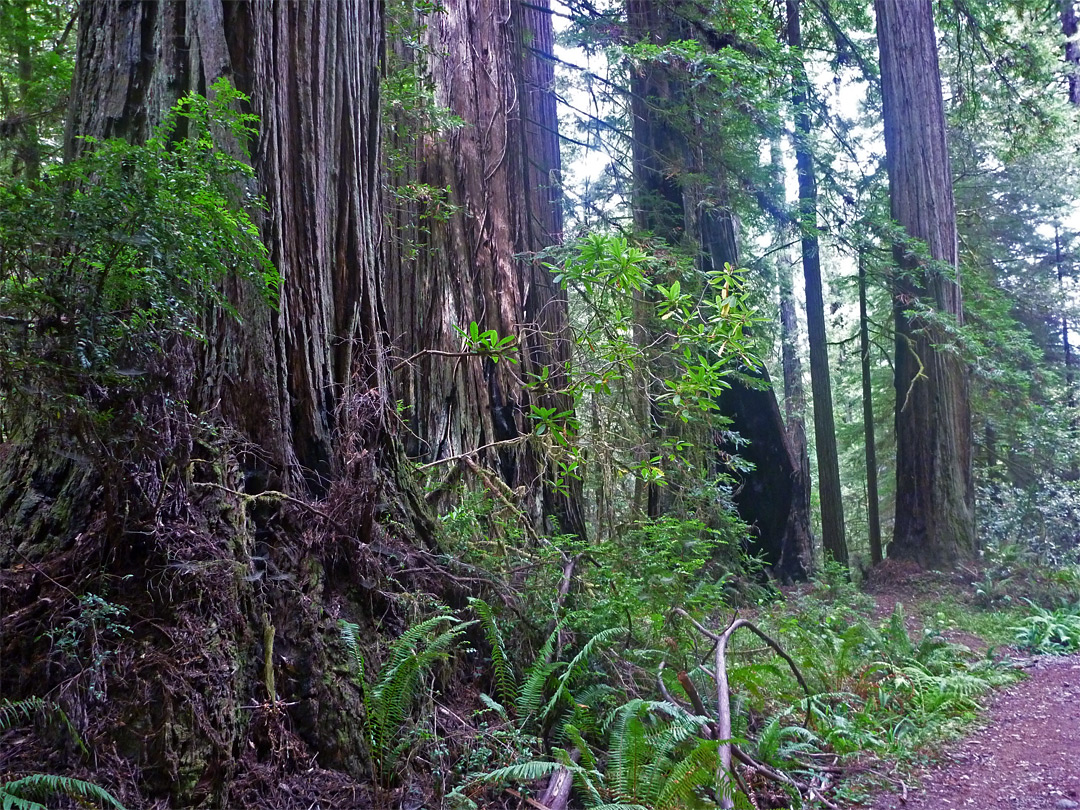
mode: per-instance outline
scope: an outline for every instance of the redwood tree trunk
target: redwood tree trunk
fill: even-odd
[[[259,228],[283,280],[275,311],[265,305],[263,293],[232,282],[227,292],[243,321],[208,313],[206,344],[176,347],[172,361],[179,409],[189,414],[188,435],[158,434],[173,445],[168,465],[138,467],[120,485],[129,499],[105,516],[100,492],[110,484],[83,459],[50,459],[50,445],[9,448],[0,471],[0,583],[5,609],[0,682],[11,697],[48,693],[60,702],[94,746],[94,761],[111,788],[120,773],[128,780],[117,788],[129,806],[341,806],[347,801],[366,803],[360,695],[342,671],[337,618],[364,620],[374,611],[393,623],[384,563],[373,550],[396,542],[398,559],[409,560],[412,549],[398,534],[426,528],[386,427],[387,378],[377,244],[381,213],[379,87],[382,52],[382,3],[377,0],[127,2],[83,0],[68,142],[69,156],[84,147],[77,135],[143,140],[179,96],[227,76],[248,96],[261,124],[250,150],[255,175],[249,190],[267,201]],[[110,689],[107,702],[86,693],[86,671],[57,656],[42,635],[79,611],[76,595],[98,594],[123,608],[132,632],[112,638],[100,681]],[[298,507],[314,495],[327,495],[318,507]],[[265,686],[276,681],[277,705]]]
[[[635,224],[675,245],[682,244],[699,253],[703,269],[723,269],[726,263],[738,267],[738,251],[734,217],[726,198],[725,179],[719,166],[697,166],[698,172],[713,175],[714,200],[708,205],[700,205],[701,190],[685,183],[681,173],[699,161],[700,145],[691,144],[672,116],[692,102],[677,72],[656,62],[641,69],[631,80],[631,105],[633,140]],[[799,462],[789,443],[777,400],[766,371],[761,372],[764,387],[752,386],[733,378],[732,387],[720,399],[721,412],[732,420],[732,429],[748,442],[736,452],[754,464],[756,469],[744,475],[735,501],[740,515],[754,530],[753,544],[784,580],[804,578],[808,572],[810,543],[808,501],[800,489]],[[685,21],[669,5],[649,0],[628,0],[627,11],[631,34],[659,45],[688,35]]]
[[[787,40],[795,55],[792,85],[792,100],[795,117],[795,149],[797,164],[802,259],[805,279],[807,325],[818,473],[818,486],[822,525],[822,545],[826,557],[846,566],[848,560],[843,503],[835,429],[823,294],[817,214],[817,188],[813,156],[810,150],[811,122],[809,111],[809,85],[802,61],[801,49],[800,0],[787,0]]]
[[[475,0],[451,0],[426,20],[430,75],[437,103],[464,123],[421,137],[413,149],[413,163],[393,178],[399,189],[416,182],[448,193],[446,200],[404,202],[395,213],[394,228],[399,240],[390,242],[386,271],[388,323],[397,354],[406,359],[394,377],[396,389],[406,408],[408,454],[425,464],[466,454],[497,471],[539,527],[549,515],[556,517],[561,531],[585,535],[577,498],[557,494],[543,482],[552,472],[540,449],[526,441],[480,450],[487,445],[519,439],[532,432],[531,406],[571,410],[572,400],[565,393],[570,349],[566,299],[545,266],[531,255],[562,240],[559,142],[553,83],[553,31],[546,2],[496,4]],[[517,338],[512,361],[454,355],[464,348],[461,334],[474,321],[481,330]],[[541,387],[528,387],[547,368],[549,376]]]
[[[868,533],[872,564],[877,566],[883,559],[880,518],[880,509],[874,416],[871,379],[871,353],[867,300],[867,277],[864,252],[860,247],[858,259],[859,300],[860,316],[859,326],[865,453]]]
[[[962,300],[957,269],[957,232],[931,1],[875,0],[880,54],[885,134],[892,216],[909,238],[895,246],[894,306],[897,341],[895,369],[897,464],[896,520],[889,556],[916,560],[925,567],[945,567],[972,555],[975,548],[973,480],[971,466],[971,421],[966,367],[956,353],[934,348],[950,340],[938,318],[962,320]],[[934,317],[920,317],[919,308],[926,308]]]

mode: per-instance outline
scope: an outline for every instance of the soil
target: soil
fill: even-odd
[[[1041,656],[1028,661],[1025,670],[1028,678],[994,694],[989,700],[985,726],[963,740],[947,746],[939,764],[918,775],[919,787],[899,784],[893,793],[878,795],[870,806],[875,810],[940,810],[975,808],[982,810],[1066,810],[1080,807],[1080,654],[1064,657]]]

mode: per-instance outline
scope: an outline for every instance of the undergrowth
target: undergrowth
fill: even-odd
[[[665,808],[813,806],[821,801],[855,800],[896,772],[916,765],[977,718],[986,692],[1018,677],[991,649],[981,653],[947,639],[951,623],[933,603],[920,606],[925,626],[917,627],[899,603],[884,619],[874,619],[874,602],[831,567],[807,588],[748,609],[757,625],[778,642],[798,666],[810,693],[806,694],[788,667],[754,636],[732,638],[727,666],[732,708],[732,744],[751,765],[723,769],[720,757],[725,741],[716,738],[717,696],[709,643],[670,610],[656,622],[671,633],[650,647],[655,634],[636,632],[625,623],[588,633],[567,609],[526,657],[507,640],[523,630],[519,620],[476,598],[461,613],[444,613],[419,624],[394,644],[377,680],[385,683],[407,647],[418,667],[444,646],[450,630],[476,622],[481,692],[472,697],[472,715],[462,716],[460,701],[454,705],[464,729],[439,733],[435,724],[413,719],[413,732],[404,736],[401,713],[386,726],[388,738],[410,742],[441,782],[436,807],[487,808],[518,794],[543,803],[543,789],[560,774],[573,782],[572,806]],[[723,601],[715,611],[697,614],[719,633],[727,622]],[[365,688],[372,718],[388,717],[373,686]],[[636,618],[648,625],[653,604],[641,604]]]

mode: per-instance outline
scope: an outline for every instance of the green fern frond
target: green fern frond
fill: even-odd
[[[610,734],[610,747],[606,779],[608,788],[614,797],[622,801],[648,800],[653,792],[645,781],[645,770],[653,752],[646,737],[646,731],[642,718],[646,701],[638,699],[629,702],[619,710]]]
[[[719,742],[715,740],[701,740],[697,746],[672,767],[657,798],[656,807],[660,810],[676,810],[701,806],[702,802],[701,793],[705,788],[713,786],[719,760]]]
[[[358,625],[340,621],[342,639],[353,660],[355,670],[353,680],[360,689],[364,705],[364,733],[373,767],[379,779],[385,784],[392,781],[398,761],[414,742],[413,735],[401,733],[409,718],[423,674],[436,662],[445,658],[463,633],[476,622],[462,622],[451,614],[441,613],[411,627],[390,644],[388,658],[372,685],[367,682],[366,664],[358,640]]]
[[[51,774],[34,774],[20,779],[0,784],[0,805],[3,809],[24,810],[46,810],[46,805],[41,803],[50,798],[59,795],[82,801],[91,801],[121,810],[125,810],[124,806],[111,793],[95,784],[83,780]]]
[[[589,640],[569,663],[560,677],[554,694],[542,710],[539,717],[543,720],[547,720],[560,705],[572,702],[572,698],[568,686],[572,678],[587,665],[598,646],[622,633],[622,629],[616,627],[600,631]]]
[[[30,723],[36,714],[54,717],[63,725],[84,756],[89,756],[89,751],[77,730],[65,712],[56,703],[34,696],[18,701],[12,701],[5,699],[0,699],[0,732],[16,726]]]
[[[6,699],[0,699],[0,732],[13,727],[29,723],[36,714],[44,709],[48,703],[39,697],[31,697],[20,701],[10,701]]]
[[[516,677],[511,664],[506,655],[504,641],[495,619],[491,606],[483,600],[475,597],[469,599],[469,604],[478,616],[487,641],[490,646],[494,678],[498,695],[504,705],[512,705],[516,702],[518,693]]]
[[[567,722],[563,727],[563,734],[572,746],[578,749],[581,756],[580,760],[582,767],[592,770],[597,769],[597,760],[590,747],[577,727]]]
[[[561,763],[543,760],[532,760],[497,769],[474,777],[475,782],[502,784],[512,782],[528,782],[538,780],[549,776],[564,767]]]
[[[542,705],[548,682],[558,672],[567,666],[566,662],[553,662],[545,664],[539,661],[530,667],[529,671],[520,691],[517,708],[519,717],[538,719],[541,714]]]
[[[495,712],[504,720],[509,720],[509,716],[506,707],[485,693],[479,693],[479,700],[490,710]]]
[[[525,672],[517,703],[517,711],[520,718],[538,718],[547,684],[556,671],[566,666],[565,662],[552,662],[558,637],[566,622],[564,619],[559,621],[538,652],[534,661]]]

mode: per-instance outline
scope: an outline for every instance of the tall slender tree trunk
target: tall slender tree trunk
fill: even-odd
[[[895,366],[897,461],[896,518],[890,556],[913,559],[926,567],[948,566],[971,556],[975,550],[974,491],[971,464],[971,420],[966,366],[956,353],[936,348],[950,339],[939,318],[962,322],[962,301],[957,264],[957,233],[931,0],[875,0],[880,54],[886,148],[892,216],[909,238],[894,247],[896,269],[893,286],[897,346]]]
[[[806,292],[806,306],[812,393],[814,409],[815,445],[818,467],[818,485],[822,523],[822,545],[826,556],[843,565],[847,565],[848,555],[845,534],[843,504],[835,430],[821,272],[817,216],[817,188],[813,157],[810,150],[811,122],[809,111],[809,87],[801,55],[800,0],[787,0],[787,39],[796,56],[792,85],[792,99],[795,116],[795,145],[799,190],[799,206],[802,255]]]
[[[26,32],[19,37],[16,46],[16,55],[18,62],[19,86],[19,96],[24,107],[24,113],[30,112],[28,104],[31,86],[34,79],[29,21],[29,0],[17,0],[11,3],[8,12],[11,16],[11,22],[17,32]],[[16,159],[22,163],[22,170],[26,177],[32,180],[38,179],[40,175],[41,154],[37,123],[27,114],[21,126],[21,133],[16,150]]]
[[[386,311],[397,354],[408,359],[393,376],[397,392],[406,407],[407,447],[411,456],[427,464],[465,454],[496,472],[538,526],[553,515],[561,531],[584,535],[578,496],[560,494],[546,484],[555,472],[538,447],[525,439],[532,432],[531,406],[570,410],[574,404],[566,393],[570,344],[566,298],[543,263],[531,255],[561,241],[562,233],[560,162],[553,70],[553,31],[546,2],[493,4],[479,0],[450,0],[426,20],[430,78],[435,88],[435,103],[462,121],[461,125],[422,136],[413,149],[412,164],[393,180],[402,189],[413,183],[446,192],[446,199],[409,201],[398,207],[393,222],[395,237],[389,243]],[[518,341],[508,358],[448,357],[464,348],[459,329],[468,330],[470,323]]]
[[[1077,428],[1077,422],[1075,413],[1076,403],[1075,379],[1068,317],[1063,313],[1061,319],[1061,335],[1063,351],[1063,360],[1065,368],[1066,402],[1070,417],[1070,428],[1075,436]],[[1066,273],[1061,248],[1060,228],[1055,226],[1055,264],[1060,298],[1064,307],[1068,299],[1066,293],[1064,281]],[[1069,469],[1067,474],[1070,480],[1077,480],[1080,476],[1078,461],[1075,456],[1070,461]]]
[[[867,276],[864,252],[860,247],[858,258],[859,301],[860,315],[859,327],[861,364],[866,476],[868,530],[872,564],[876,565],[883,561],[883,551],[879,509],[880,503],[877,469],[875,429],[871,377],[870,345],[867,300]]]
[[[806,535],[809,542],[804,552],[808,572],[812,566],[812,531],[808,522],[811,514],[810,489],[811,476],[805,423],[806,401],[801,360],[799,356],[799,335],[792,275],[795,260],[786,249],[780,259],[780,312],[782,357],[785,397],[785,419],[788,439],[793,457],[799,462],[793,479],[795,496],[801,498],[803,502],[797,513],[806,516],[807,523],[800,533]]]
[[[1075,0],[1060,0],[1060,15],[1062,26],[1062,31],[1066,39],[1064,50],[1064,55],[1066,63],[1068,88],[1068,97],[1071,104],[1080,106],[1080,28]]]

